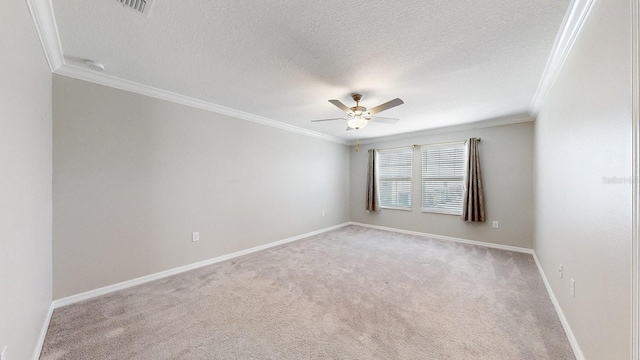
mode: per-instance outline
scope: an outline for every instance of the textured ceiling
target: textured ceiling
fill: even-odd
[[[156,0],[148,17],[124,7],[117,0],[53,0],[53,6],[65,62],[71,64],[83,59],[93,59],[104,64],[109,75],[348,140],[383,136],[527,113],[570,0],[398,1],[354,0],[350,1],[206,0],[178,1]],[[346,122],[310,123],[312,119],[340,117],[343,113],[326,100],[337,99],[350,106],[352,92],[363,93],[362,105],[370,108],[397,97],[406,103],[379,115],[402,119],[395,125],[373,123],[363,130],[345,132]]]

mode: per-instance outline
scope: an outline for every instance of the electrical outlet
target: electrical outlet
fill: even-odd
[[[325,211],[323,209],[322,213],[322,217],[326,216],[325,215]]]
[[[9,360],[8,355],[8,346],[6,345],[5,344],[4,348],[0,354],[0,360]]]
[[[192,240],[193,242],[201,240],[200,239],[200,237],[199,232],[193,232],[192,235]]]
[[[563,278],[563,266],[561,263],[559,266],[559,276],[562,280]]]
[[[576,298],[575,297],[576,289],[575,290],[576,284],[575,286],[575,281],[572,277],[571,280],[571,291],[572,297]]]
[[[493,221],[493,224],[492,225],[494,229],[498,229],[499,227],[499,222],[497,221]]]

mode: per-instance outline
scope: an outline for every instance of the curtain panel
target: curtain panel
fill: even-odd
[[[378,153],[377,149],[368,149],[368,171],[367,175],[366,198],[366,210],[376,212],[380,211],[380,204],[378,182]]]
[[[479,153],[479,139],[475,138],[471,138],[467,140],[466,157],[465,180],[465,190],[463,200],[463,205],[461,219],[470,222],[485,222],[485,207],[480,164]]]

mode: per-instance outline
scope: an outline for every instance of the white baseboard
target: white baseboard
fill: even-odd
[[[333,230],[349,225],[351,223],[347,222],[341,224],[329,227],[303,234],[251,248],[228,254],[191,264],[141,277],[115,284],[103,287],[78,294],[55,300],[52,303],[52,308],[54,309],[110,293],[152,281],[181,273],[205,266],[225,261],[241,256],[295,241],[299,240]]]
[[[42,349],[52,314],[54,309],[131,287],[205,266],[217,263],[262,250],[299,240],[350,225],[353,225],[382,230],[420,236],[441,240],[518,252],[532,254],[541,276],[573,350],[577,360],[584,360],[584,356],[555,296],[533,249],[477,241],[433,234],[354,222],[348,222],[337,225],[251,248],[199,262],[168,270],[115,284],[78,294],[53,301],[50,307],[39,336],[37,345],[32,359],[38,360]]]
[[[41,329],[32,358],[34,360],[39,360],[40,356],[44,343],[54,308],[53,303],[52,303],[49,308]]]
[[[439,240],[450,241],[467,244],[498,249],[511,251],[530,254],[533,254],[533,250],[527,248],[491,243],[478,241],[465,239],[446,236],[426,233],[396,228],[373,225],[355,222],[351,222],[350,224],[359,226],[388,231],[413,235],[421,236]]]
[[[549,283],[544,271],[534,251],[533,255],[534,259],[549,295],[560,320],[569,341],[577,360],[584,360],[585,358],[572,330]]]

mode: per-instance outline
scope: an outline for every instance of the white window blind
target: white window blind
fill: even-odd
[[[379,150],[378,181],[381,207],[386,208],[407,209],[411,209],[411,192],[412,170],[412,159],[413,149],[410,147],[405,148],[386,150]]]
[[[465,149],[465,142],[453,143],[435,145],[427,145],[421,147],[422,160],[422,210],[426,212],[432,212],[457,215],[460,215],[462,211],[462,201],[464,193]]]

